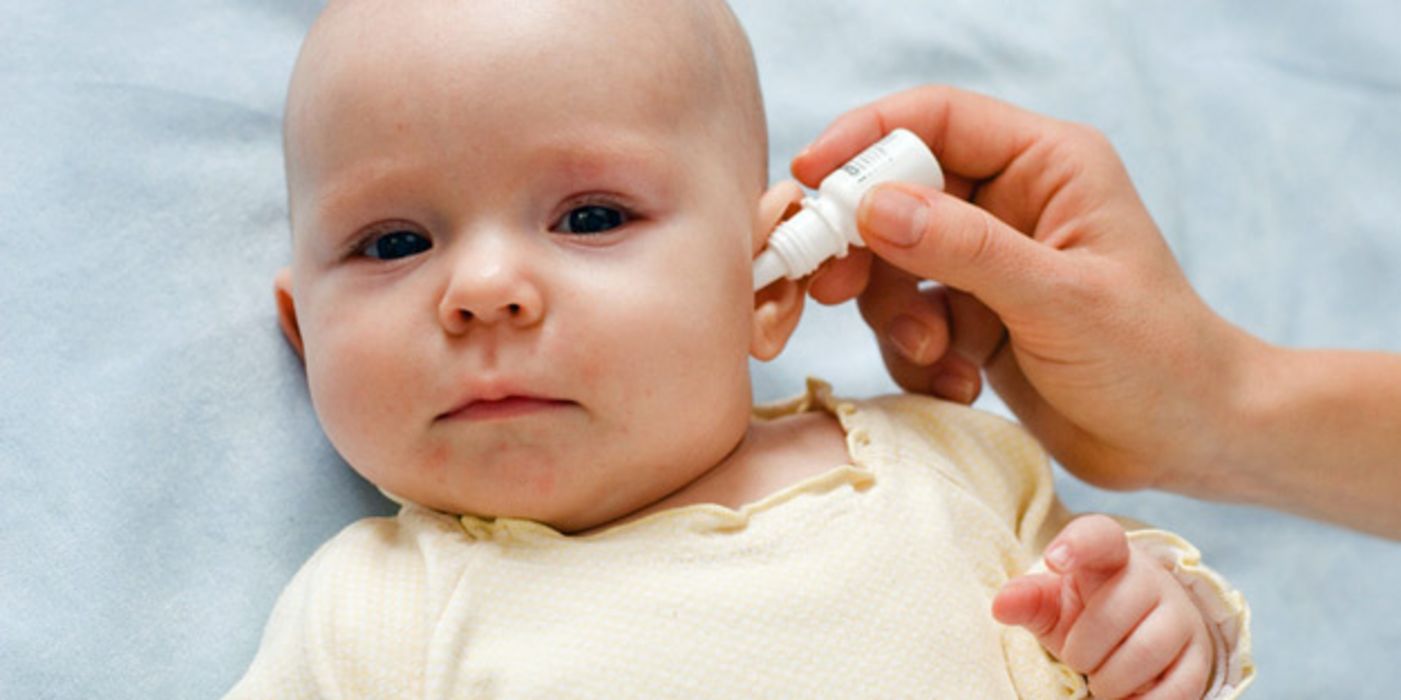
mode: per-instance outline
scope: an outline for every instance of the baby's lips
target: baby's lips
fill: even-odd
[[[532,396],[511,395],[497,399],[481,399],[472,401],[444,415],[444,419],[489,420],[513,418],[536,414],[574,405],[573,401]]]

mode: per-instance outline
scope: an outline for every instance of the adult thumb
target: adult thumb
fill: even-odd
[[[884,260],[919,277],[934,280],[972,294],[1001,315],[1046,300],[1061,260],[1053,249],[1012,228],[988,212],[967,201],[939,191],[901,183],[889,183],[876,187],[863,198],[857,214],[858,228],[870,249]]]

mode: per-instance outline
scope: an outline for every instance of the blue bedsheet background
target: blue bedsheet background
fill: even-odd
[[[118,4],[7,0],[0,13],[0,466],[0,698],[215,697],[234,682],[249,661],[278,591],[317,545],[357,517],[390,512],[391,506],[344,467],[317,429],[297,363],[275,329],[270,278],[289,256],[279,146],[280,100],[296,48],[319,3],[281,0],[154,0]],[[1271,341],[1302,346],[1401,349],[1401,6],[1388,2],[786,2],[747,0],[736,4],[756,47],[771,119],[774,177],[783,176],[790,156],[838,113],[896,89],[934,80],[981,90],[1050,114],[1096,124],[1118,145],[1145,199],[1202,296],[1229,318]],[[1127,514],[1185,534],[1250,597],[1260,679],[1254,697],[1393,698],[1401,681],[1401,545],[1274,513],[1152,494],[1106,494],[1061,477],[1062,494],[1073,508]],[[892,389],[853,308],[812,308],[785,356],[755,370],[761,400],[796,393],[805,374],[827,376],[844,394],[867,395]]]

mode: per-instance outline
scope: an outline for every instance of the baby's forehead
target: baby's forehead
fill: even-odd
[[[333,0],[307,37],[289,91],[284,134],[289,186],[295,196],[304,160],[312,160],[318,172],[326,154],[344,150],[344,143],[374,120],[411,122],[427,110],[509,120],[513,114],[549,108],[570,113],[582,123],[601,112],[631,110],[651,121],[682,123],[715,122],[701,137],[731,141],[761,164],[767,153],[761,105],[746,38],[722,2],[634,2],[626,0],[549,1],[457,0]],[[424,132],[449,133],[454,125],[445,120]],[[380,133],[393,125],[377,124]]]
[[[289,89],[287,117],[290,128],[298,115],[321,108],[342,110],[372,107],[376,103],[399,98],[405,111],[423,106],[415,98],[456,94],[472,100],[470,108],[481,111],[547,84],[556,92],[538,97],[568,107],[570,102],[588,94],[606,94],[613,100],[635,99],[643,91],[649,103],[659,106],[689,98],[693,110],[705,107],[721,84],[713,54],[718,44],[700,36],[717,30],[693,2],[625,2],[618,0],[503,2],[496,0],[338,0],[326,9],[306,38]]]

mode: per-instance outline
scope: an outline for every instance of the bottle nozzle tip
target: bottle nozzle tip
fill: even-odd
[[[754,292],[762,289],[787,274],[787,269],[784,263],[774,251],[765,249],[754,261],[753,267],[754,283]]]

